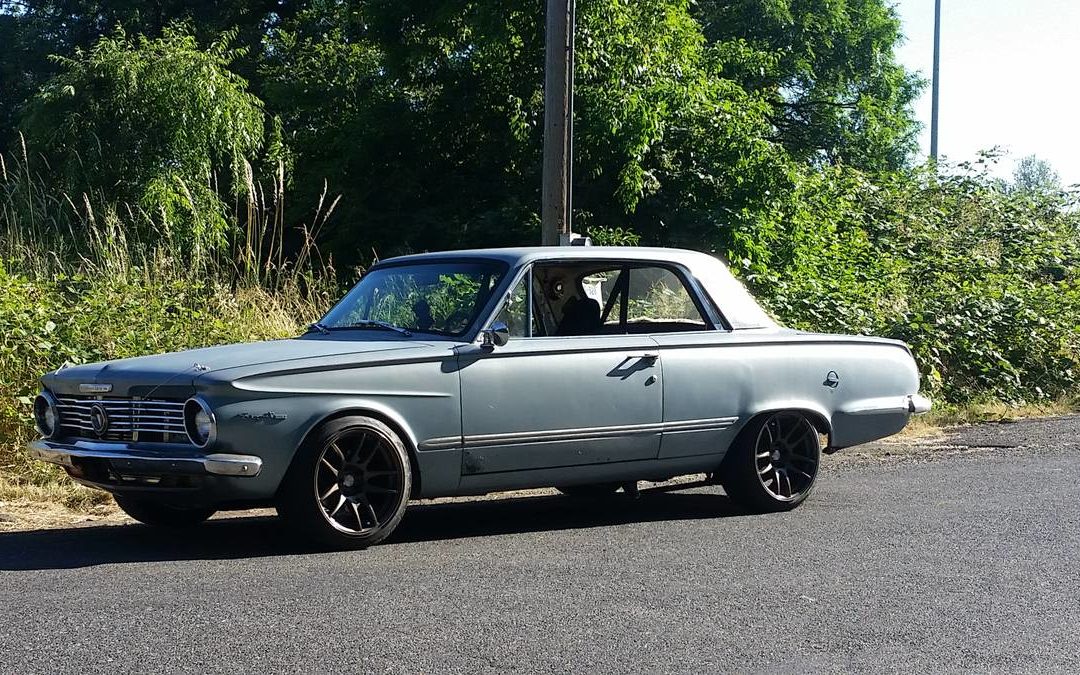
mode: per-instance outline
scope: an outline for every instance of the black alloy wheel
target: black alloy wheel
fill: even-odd
[[[821,437],[813,422],[803,413],[795,411],[781,411],[764,415],[749,424],[729,450],[720,473],[720,478],[729,496],[738,503],[753,510],[785,510],[793,508],[806,499],[815,484],[821,457]]]
[[[399,436],[385,424],[373,418],[357,416],[333,420],[318,431],[297,456],[284,481],[278,504],[279,513],[301,534],[331,548],[362,548],[379,542],[390,534],[403,517],[411,489],[411,470],[407,452]]]

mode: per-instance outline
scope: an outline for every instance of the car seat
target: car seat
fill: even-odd
[[[591,298],[579,298],[573,295],[566,302],[563,308],[563,317],[554,335],[561,336],[590,335],[599,333],[602,324],[600,303]]]

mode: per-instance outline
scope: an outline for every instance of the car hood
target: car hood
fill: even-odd
[[[247,372],[258,371],[262,365],[270,369],[279,369],[284,364],[310,359],[361,357],[378,352],[396,352],[431,348],[431,343],[393,337],[366,336],[362,339],[349,339],[335,334],[330,336],[308,335],[299,338],[226,345],[68,367],[50,373],[42,378],[43,384],[56,394],[80,394],[80,384],[112,385],[112,390],[104,396],[149,396],[151,391],[161,397],[182,396],[193,389],[195,379],[205,374],[231,369],[243,369]]]

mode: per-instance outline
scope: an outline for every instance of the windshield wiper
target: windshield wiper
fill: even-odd
[[[388,322],[377,320],[366,319],[364,320],[359,320],[345,326],[339,328],[375,328],[394,331],[399,333],[404,336],[408,337],[412,337],[412,332],[405,328],[397,326]]]
[[[330,329],[320,322],[316,322],[309,325],[306,332],[310,333],[315,332],[325,335],[330,333]]]

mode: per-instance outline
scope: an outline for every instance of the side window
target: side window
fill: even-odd
[[[709,325],[679,275],[668,268],[639,262],[595,261],[540,262],[532,268],[533,287],[532,336],[580,336],[659,333],[709,330]],[[525,336],[527,298],[522,281],[514,292],[499,318],[506,323],[514,336]]]
[[[520,280],[510,294],[507,302],[495,320],[504,322],[509,328],[510,337],[527,337],[528,314],[527,310],[528,298],[527,288],[528,282],[528,276]]]
[[[509,295],[506,303],[495,319],[506,323],[511,337],[528,337],[541,336],[546,334],[540,314],[534,306],[533,312],[529,312],[529,305],[530,299],[535,300],[535,294],[531,298],[528,289],[531,274],[526,274],[515,286]],[[528,329],[530,318],[532,322],[532,331]]]
[[[627,293],[626,322],[631,332],[643,332],[632,328],[636,324],[652,324],[657,331],[682,331],[705,330],[708,325],[683,283],[675,273],[668,269],[659,267],[631,268]]]

